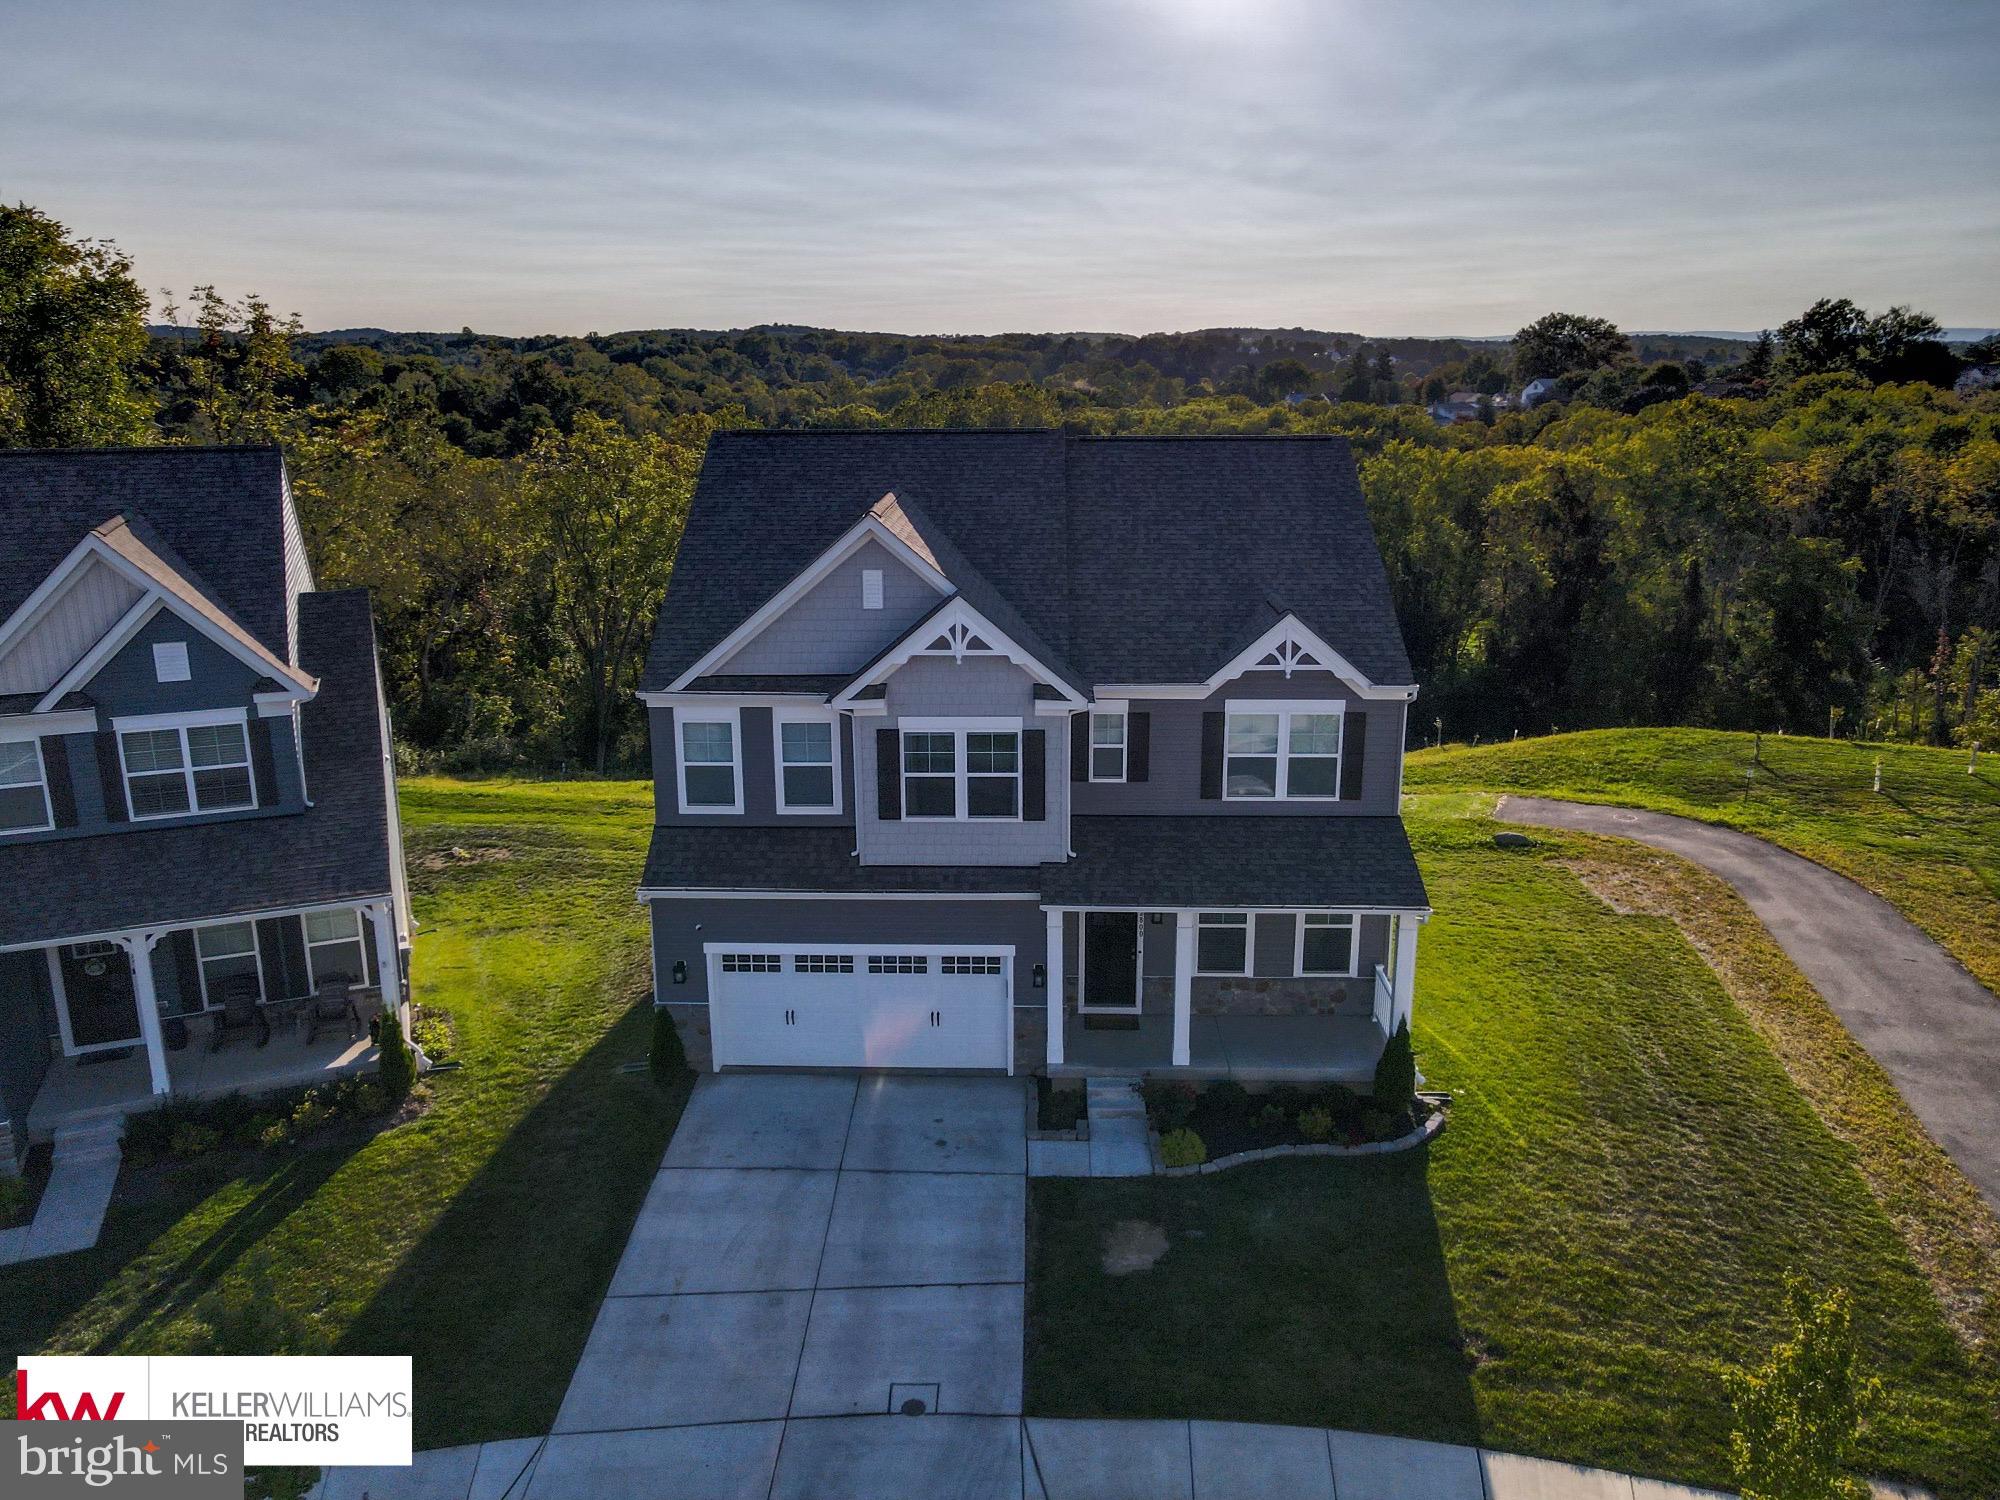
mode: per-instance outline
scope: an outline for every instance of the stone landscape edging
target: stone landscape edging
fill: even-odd
[[[1235,1153],[1190,1166],[1166,1166],[1161,1153],[1159,1132],[1149,1127],[1148,1138],[1155,1176],[1184,1177],[1213,1173],[1268,1160],[1292,1157],[1357,1157],[1398,1152],[1424,1144],[1440,1133],[1448,1116],[1449,1094],[1426,1094],[1422,1096],[1436,1107],[1419,1127],[1391,1140],[1350,1146],[1327,1143],[1284,1144]]]

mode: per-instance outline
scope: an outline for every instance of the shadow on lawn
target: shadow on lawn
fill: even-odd
[[[414,1246],[346,1331],[335,1353],[412,1354],[416,1388],[415,1439],[418,1449],[548,1432],[625,1242],[687,1095],[687,1084],[663,1090],[646,1073],[620,1073],[619,1065],[644,1058],[652,1008],[641,1001],[556,1080]]]

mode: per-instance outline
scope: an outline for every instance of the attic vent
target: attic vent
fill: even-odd
[[[188,682],[191,677],[187,645],[184,641],[156,643],[152,648],[157,683]]]
[[[883,584],[883,572],[879,569],[865,569],[862,573],[862,607],[866,610],[879,610],[884,607]]]

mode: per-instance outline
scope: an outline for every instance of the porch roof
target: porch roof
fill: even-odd
[[[1165,907],[1336,907],[1425,910],[1429,901],[1401,820],[1392,816],[1277,815],[1253,816],[1077,816],[1072,824],[1073,859],[1041,868],[1044,903],[1060,906]]]
[[[642,883],[643,890],[744,890],[869,895],[923,893],[970,894],[1033,894],[1040,885],[1040,867],[960,865],[863,865],[854,854],[856,830],[847,824],[788,827],[663,824],[654,828]]]

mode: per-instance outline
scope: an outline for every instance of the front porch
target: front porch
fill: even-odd
[[[1371,1016],[1313,1015],[1195,1015],[1189,1019],[1189,1061],[1177,1067],[1173,1060],[1174,1025],[1171,1015],[1141,1015],[1131,1029],[1092,1029],[1088,1017],[1072,1015],[1065,1019],[1064,1062],[1049,1066],[1049,1075],[1058,1078],[1116,1074],[1204,1079],[1230,1078],[1247,1084],[1308,1081],[1369,1085],[1386,1039],[1381,1028]]]

